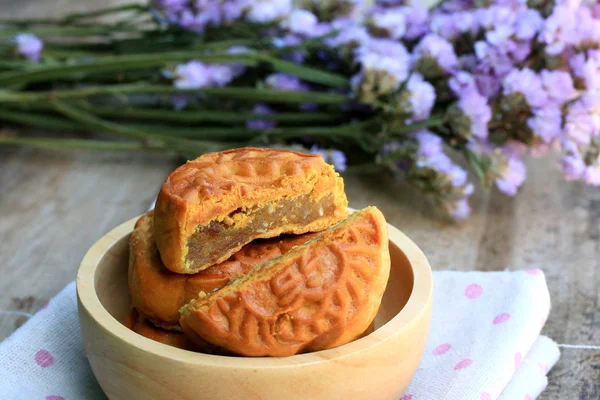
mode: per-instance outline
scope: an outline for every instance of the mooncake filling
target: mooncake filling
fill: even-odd
[[[303,233],[307,230],[297,231],[303,226],[324,217],[328,218],[335,213],[337,208],[333,194],[326,195],[318,201],[311,201],[311,193],[295,197],[286,197],[254,207],[243,210],[238,210],[219,222],[213,221],[206,225],[200,226],[188,241],[188,253],[186,259],[188,265],[194,265],[213,264],[223,256],[229,250],[239,247],[255,238],[262,238],[271,237],[269,231],[282,227],[286,227],[287,231],[282,233]]]

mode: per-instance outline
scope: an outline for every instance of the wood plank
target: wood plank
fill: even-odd
[[[87,250],[98,238],[120,223],[144,212],[156,195],[163,180],[173,167],[173,158],[163,156],[149,155],[42,152],[27,150],[12,150],[2,149],[0,153],[0,252],[3,261],[0,270],[0,310],[6,310],[32,313],[37,310],[74,278],[80,261]],[[26,317],[0,315],[0,341],[26,321]]]
[[[351,205],[356,208],[372,204],[381,207],[389,221],[409,235],[424,250],[434,269],[485,270],[540,268],[545,271],[553,301],[553,310],[543,331],[559,343],[600,344],[600,240],[600,190],[577,183],[565,183],[557,169],[555,158],[530,162],[529,179],[517,198],[507,198],[494,191],[491,195],[478,192],[473,201],[474,215],[462,224],[451,224],[436,216],[432,208],[406,186],[386,176],[346,175],[346,186]],[[36,310],[73,278],[81,257],[94,241],[119,223],[144,211],[166,175],[176,164],[173,158],[153,155],[104,154],[84,153],[76,154],[0,148],[0,256],[3,261],[0,267],[0,309],[28,312]],[[600,399],[600,355],[595,351],[564,349],[562,359],[549,376],[550,382],[542,400]],[[44,1],[38,0],[0,1],[1,17],[52,16],[119,3],[119,1],[67,0]],[[0,341],[25,321],[24,317],[0,316]]]

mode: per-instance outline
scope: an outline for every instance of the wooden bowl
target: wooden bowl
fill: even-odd
[[[390,241],[391,271],[389,282],[376,318],[374,332],[349,344],[323,351],[280,358],[252,358],[205,355],[175,348],[152,341],[129,330],[122,324],[131,304],[127,282],[129,236],[134,226],[137,217],[121,225],[107,234],[92,246],[82,261],[77,278],[78,307],[81,330],[86,353],[94,374],[110,400],[148,399],[189,400],[207,399],[214,400],[243,399],[279,400],[307,399],[398,400],[412,379],[423,353],[429,328],[432,297],[432,275],[427,259],[416,245],[397,229],[388,224]]]

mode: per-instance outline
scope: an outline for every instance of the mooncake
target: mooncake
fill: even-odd
[[[201,346],[195,344],[194,342],[201,343],[197,338],[195,342],[191,341],[181,332],[164,330],[155,326],[149,321],[133,307],[132,307],[126,318],[125,324],[128,328],[142,336],[167,345],[187,350],[201,351],[202,350],[210,352],[215,347],[205,343]]]
[[[322,231],[347,216],[347,200],[342,179],[328,163],[319,155],[267,148],[240,148],[227,151],[206,154],[178,168],[167,178],[160,191],[155,209],[154,231],[157,247],[164,265],[173,272],[189,274],[198,272],[225,260],[253,240],[274,237],[284,234],[299,234]]]
[[[163,265],[159,256],[153,236],[153,210],[139,218],[130,239],[129,280],[129,289],[134,306],[146,316],[152,323],[165,329],[177,329],[179,322],[179,309],[191,300],[198,297],[199,293],[209,293],[224,286],[231,280],[243,275],[258,265],[283,254],[293,247],[305,243],[317,234],[312,233],[296,236],[291,235],[256,241],[245,246],[227,260],[195,274],[185,275],[172,272]]]
[[[303,352],[323,350],[350,342],[366,331],[376,315],[389,277],[390,261],[386,221],[380,211],[372,206],[355,213],[307,242],[272,260],[260,265],[216,292],[192,301],[181,310],[180,326],[192,341],[201,339],[240,355],[249,356],[288,356]]]

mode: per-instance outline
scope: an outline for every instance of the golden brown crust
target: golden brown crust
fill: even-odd
[[[284,233],[301,233],[319,231],[342,219],[347,213],[347,201],[343,188],[343,181],[330,165],[326,164],[321,156],[275,149],[241,148],[222,152],[206,154],[176,169],[165,181],[157,200],[155,216],[155,237],[162,260],[166,267],[177,273],[194,273],[224,260],[254,239],[274,237]],[[305,223],[288,223],[284,221],[261,232],[255,231],[247,238],[219,249],[210,249],[215,258],[209,262],[196,262],[188,257],[188,241],[198,228],[214,222],[223,223],[236,229],[247,224],[246,210],[259,208],[285,198],[299,198],[305,196],[302,201],[315,204],[329,195],[332,211]]]
[[[373,206],[353,214],[345,220],[322,233],[306,244],[294,248],[287,253],[260,266],[216,292],[192,302],[182,309],[180,324],[186,334],[197,337],[241,355],[250,356],[287,356],[302,352],[322,350],[338,346],[354,340],[367,330],[377,311],[389,277],[390,262],[386,222],[380,211]]]
[[[153,236],[153,210],[138,218],[130,240],[129,288],[133,304],[137,309],[144,313],[151,322],[164,329],[178,329],[179,317],[179,309],[193,299],[198,297],[200,292],[209,293],[226,285],[229,281],[245,274],[257,265],[272,259],[286,252],[293,247],[304,243],[313,238],[316,234],[307,234],[299,236],[289,236],[254,242],[247,245],[225,261],[193,275],[176,274],[165,268],[160,259]]]
[[[198,346],[195,342],[190,341],[182,332],[162,330],[151,323],[140,313],[133,307],[132,307],[126,317],[125,326],[142,336],[161,343],[178,348],[195,351],[211,352],[214,347],[206,343],[202,346]]]

